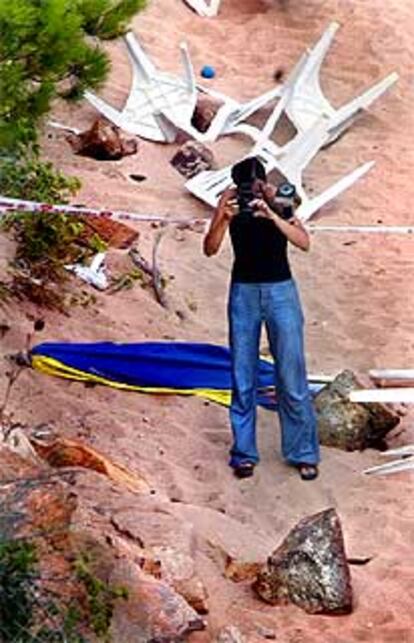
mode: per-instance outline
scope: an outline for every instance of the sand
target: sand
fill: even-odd
[[[414,642],[413,473],[404,473],[383,478],[363,477],[362,470],[383,460],[376,451],[349,454],[323,447],[320,479],[306,484],[280,461],[279,432],[275,416],[260,410],[258,431],[262,461],[253,480],[240,482],[233,479],[226,465],[230,436],[226,409],[194,399],[153,397],[101,388],[87,389],[27,371],[13,391],[10,407],[18,421],[32,425],[48,422],[69,438],[80,438],[133,471],[145,473],[164,500],[174,498],[171,510],[191,523],[198,535],[197,566],[210,594],[209,641],[223,624],[237,624],[251,643],[259,642],[258,625],[274,629],[279,643]],[[244,100],[272,87],[275,69],[290,70],[305,47],[315,41],[331,19],[342,24],[322,71],[322,84],[336,107],[394,69],[402,76],[397,86],[364,114],[339,142],[319,155],[306,172],[306,183],[318,191],[364,161],[376,160],[376,166],[363,180],[318,214],[316,221],[328,224],[413,224],[414,150],[409,140],[414,127],[411,62],[414,51],[414,14],[409,0],[349,2],[330,0],[263,2],[259,0],[223,0],[220,17],[208,21],[196,16],[179,0],[152,0],[150,7],[134,20],[134,29],[155,61],[169,71],[179,71],[179,41],[187,39],[197,73],[204,64],[215,65],[217,76],[210,86]],[[345,367],[364,372],[371,368],[412,368],[414,352],[414,257],[412,236],[314,233],[310,254],[291,251],[292,266],[300,287],[307,320],[306,334],[309,371],[334,375]],[[201,254],[202,234],[171,228],[161,243],[160,265],[164,274],[170,277],[167,288],[170,310],[162,310],[150,292],[139,287],[113,295],[98,292],[96,304],[72,309],[70,317],[44,312],[46,330],[34,340],[69,340],[73,341],[169,339],[226,343],[226,294],[231,257],[228,241],[216,258],[207,259]],[[294,607],[269,607],[253,598],[248,585],[236,585],[223,578],[220,566],[202,536],[208,531],[211,540],[251,558],[270,552],[301,517],[334,505],[341,518],[349,557],[372,557],[368,565],[351,567],[356,606],[353,615],[336,618],[309,616]],[[138,154],[118,162],[102,163],[73,155],[62,134],[46,127],[43,143],[44,153],[66,172],[82,177],[83,187],[75,202],[130,211],[210,217],[210,210],[185,193],[182,177],[168,164],[178,146],[162,146],[141,140]],[[122,509],[141,519],[141,500],[91,476],[80,478],[75,490],[84,504],[83,523],[103,533],[111,530],[111,517]],[[113,70],[102,96],[120,107],[128,92],[130,70],[122,41],[105,45],[113,60]],[[27,316],[41,314],[30,306],[9,304],[0,314],[13,326],[0,345],[2,354],[21,348],[31,324]],[[74,107],[56,105],[54,118],[81,128],[92,122],[95,112],[86,104]],[[220,166],[237,159],[247,147],[247,141],[227,139],[211,145]],[[409,413],[390,442],[393,446],[414,442],[413,412]],[[149,253],[156,229],[146,224],[139,226],[142,253]],[[121,251],[111,251],[108,262],[114,273],[131,267]],[[0,264],[2,271],[12,251],[12,243],[0,237]],[[130,173],[144,174],[148,180],[137,185],[128,178]]]

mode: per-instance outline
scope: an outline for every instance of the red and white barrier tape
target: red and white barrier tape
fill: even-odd
[[[97,209],[80,206],[66,205],[57,205],[5,197],[0,195],[0,215],[10,213],[17,212],[38,213],[47,212],[59,214],[80,215],[89,215],[100,216],[122,220],[157,222],[168,224],[184,224],[205,223],[206,219],[191,217],[184,218],[182,217],[154,215],[150,214],[139,214],[121,211],[106,209]]]

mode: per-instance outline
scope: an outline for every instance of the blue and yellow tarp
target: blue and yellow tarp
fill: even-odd
[[[147,393],[196,395],[226,405],[230,405],[231,389],[230,350],[222,346],[204,343],[164,342],[148,342],[125,344],[109,342],[98,343],[43,343],[31,349],[31,358],[32,366],[43,373],[68,379],[107,385],[119,389],[139,391]],[[272,363],[260,359],[258,378],[258,402],[267,407],[273,407],[272,396],[265,393],[274,388],[274,369]]]
[[[125,344],[109,342],[97,343],[43,343],[31,349],[31,362],[33,367],[46,374],[72,380],[107,385],[119,389],[137,391],[147,393],[195,395],[228,406],[231,400],[231,366],[229,349],[222,346],[204,343],[164,342],[148,342]],[[275,379],[273,362],[259,359],[257,403],[267,408],[276,408],[274,392]]]

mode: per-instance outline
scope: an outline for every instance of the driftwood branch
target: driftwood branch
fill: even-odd
[[[158,232],[155,239],[153,247],[152,256],[153,285],[157,300],[164,308],[168,307],[165,295],[162,277],[161,273],[158,267],[157,260],[157,254],[160,243],[162,239],[166,232],[166,228]]]
[[[154,290],[155,296],[159,304],[165,308],[169,308],[168,307],[163,284],[162,275],[159,269],[157,261],[157,255],[160,243],[167,230],[163,229],[158,232],[155,239],[152,251],[152,265],[143,257],[137,248],[130,248],[129,255],[134,264],[147,275],[151,278],[151,284]]]

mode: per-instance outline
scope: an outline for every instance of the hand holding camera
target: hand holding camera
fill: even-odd
[[[275,193],[269,186],[263,186],[262,193],[264,198],[254,199],[250,204],[256,211],[256,216],[264,216],[271,219],[275,212],[281,218],[285,220],[291,219],[294,215],[294,210],[296,206],[300,204],[300,199],[297,194],[295,187],[290,183],[286,182],[279,185]]]

